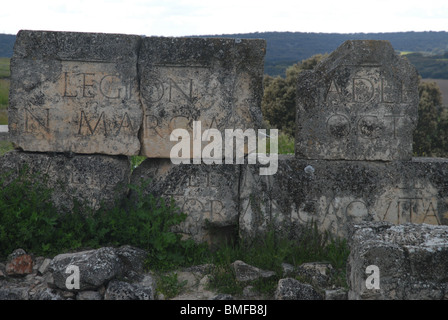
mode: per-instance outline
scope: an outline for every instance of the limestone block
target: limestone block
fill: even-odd
[[[73,253],[66,253],[55,256],[52,261],[49,268],[53,276],[55,286],[60,289],[67,290],[71,290],[72,288],[67,288],[67,278],[74,277],[74,272],[68,267],[75,266],[79,271],[79,288],[73,288],[78,290],[87,290],[96,289],[105,284],[116,276],[120,274],[121,265],[119,257],[116,254],[113,248],[108,247],[104,247],[96,250],[90,250]]]
[[[57,208],[62,212],[71,211],[74,205],[74,201],[85,204],[94,209],[98,209],[102,203],[105,206],[113,206],[117,200],[127,196],[128,184],[131,172],[129,158],[122,156],[90,155],[71,155],[48,153],[41,153],[23,152],[15,150],[0,157],[0,173],[9,175],[6,182],[16,177],[27,168],[30,175],[39,174],[41,179],[46,178],[46,186],[53,190],[51,198]]]
[[[275,293],[275,299],[278,300],[323,300],[322,295],[317,292],[311,285],[302,283],[297,280],[293,278],[285,278],[279,280]]]
[[[349,299],[422,300],[440,300],[444,298],[447,284],[445,275],[448,271],[448,227],[409,223],[397,225],[387,222],[366,222],[354,226],[349,236],[350,254],[348,264],[347,277],[349,288]],[[374,275],[371,271],[367,272],[368,266],[376,266],[375,279],[369,277]]]
[[[359,40],[345,42],[311,71],[300,73],[297,89],[296,157],[307,159],[362,160],[410,160],[412,156],[412,133],[416,126],[418,113],[418,75],[414,67],[404,58],[395,53],[388,41],[376,41]]]
[[[140,87],[144,112],[143,128],[141,132],[142,149],[141,154],[151,158],[170,158],[170,151],[177,141],[170,141],[170,135],[174,129],[185,129],[193,139],[193,121],[201,121],[198,138],[205,141],[202,145],[208,144],[210,137],[201,134],[208,129],[218,129],[224,138],[224,129],[259,129],[262,121],[261,108],[263,69],[263,62],[266,44],[264,40],[254,39],[198,38],[180,38],[148,37],[143,40],[139,56],[138,67],[141,76]],[[182,156],[188,158],[194,155],[190,153]]]
[[[240,213],[239,220],[240,234],[244,237],[252,237],[265,232],[271,228],[300,233],[300,227],[314,222],[319,229],[341,237],[347,237],[350,225],[366,221],[387,221],[397,224],[410,223],[440,225],[448,225],[448,190],[446,181],[448,181],[448,159],[415,158],[410,161],[384,162],[319,160],[306,160],[296,159],[292,156],[280,156],[277,174],[269,176],[258,176],[258,165],[246,165],[243,172],[240,190]]]
[[[110,34],[37,31],[23,30],[18,33],[11,62],[10,106],[8,111],[10,140],[18,147],[26,151],[51,152],[71,152],[83,154],[136,155],[140,150],[138,134],[142,121],[142,112],[138,94],[137,59],[140,36]]]
[[[149,182],[143,190],[143,194],[152,194],[157,197],[163,197],[168,201],[174,199],[176,206],[188,217],[174,230],[199,242],[207,241],[211,244],[219,243],[235,235],[238,218],[238,207],[239,165],[201,165],[187,164],[173,165],[169,159],[154,159],[148,158],[133,171],[131,179],[131,184],[139,186],[142,180]]]

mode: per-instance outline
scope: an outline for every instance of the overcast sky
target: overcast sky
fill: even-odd
[[[119,33],[145,35],[169,36],[207,35],[275,31],[310,32],[334,32],[341,33],[370,32],[427,31],[448,31],[448,0],[359,0],[355,1],[341,0],[268,0],[124,0],[2,0],[0,15],[0,33],[15,34],[21,29]]]

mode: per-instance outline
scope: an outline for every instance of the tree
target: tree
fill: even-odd
[[[312,70],[326,55],[318,54],[295,64],[287,68],[285,79],[279,76],[273,77],[266,75],[264,79],[264,92],[262,102],[262,111],[265,119],[272,128],[279,129],[281,132],[293,137],[295,130],[296,102],[296,87],[299,73],[305,70]]]
[[[420,98],[418,110],[418,123],[413,135],[413,148],[415,156],[446,156],[448,153],[448,131],[448,111],[442,107],[442,95],[439,87],[436,82],[429,82],[420,80],[419,87],[419,98]]]

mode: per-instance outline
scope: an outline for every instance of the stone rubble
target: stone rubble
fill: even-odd
[[[123,246],[118,248],[105,247],[97,249],[71,253],[60,254],[52,258],[36,257],[27,254],[21,249],[17,249],[9,257],[7,263],[0,263],[0,300],[162,300],[166,298],[157,289],[157,275],[144,269],[144,251],[135,247]],[[275,276],[274,272],[257,268],[240,261],[235,261],[232,266],[237,281],[247,283],[242,296],[234,296],[217,292],[209,287],[214,265],[199,265],[171,272],[177,274],[177,281],[183,284],[180,293],[170,300],[243,300],[276,299],[280,300],[293,299],[299,300],[316,299],[346,299],[347,290],[343,288],[335,288],[327,283],[312,287],[310,284],[300,282],[290,277],[300,276],[300,268],[309,269],[309,275],[313,277],[322,274],[317,268],[309,268],[310,265],[321,265],[319,264],[305,264],[297,268],[291,267],[285,278],[279,280],[275,295],[271,298],[259,293],[249,284],[251,280]],[[77,265],[80,270],[80,289],[68,289],[66,283],[71,274],[64,271],[71,265]],[[32,262],[32,266],[24,272],[21,268],[12,270],[8,273],[4,272],[8,264],[15,259],[24,258]]]

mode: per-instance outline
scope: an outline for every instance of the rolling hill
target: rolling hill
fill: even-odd
[[[368,39],[375,40],[386,40],[390,41],[395,50],[408,53],[408,58],[414,63],[412,59],[421,65],[416,69],[423,70],[422,66],[433,65],[434,61],[424,61],[421,56],[409,54],[410,53],[422,53],[426,58],[435,55],[443,56],[448,49],[448,32],[437,32],[429,31],[427,32],[408,32],[386,33],[355,33],[349,34],[327,33],[278,32],[247,33],[216,35],[203,35],[195,37],[220,37],[243,38],[261,38],[267,40],[267,50],[265,58],[265,73],[272,76],[283,75],[286,68],[291,65],[297,62],[308,58],[315,54],[322,53],[329,53],[333,51],[346,40]],[[0,57],[11,57],[13,52],[13,46],[15,39],[15,35],[0,34]],[[448,79],[448,72],[441,72],[438,70],[440,74],[435,76],[432,74],[425,74],[425,77],[432,78],[443,78]],[[441,69],[436,66],[434,69]],[[442,59],[435,59],[439,61]]]

